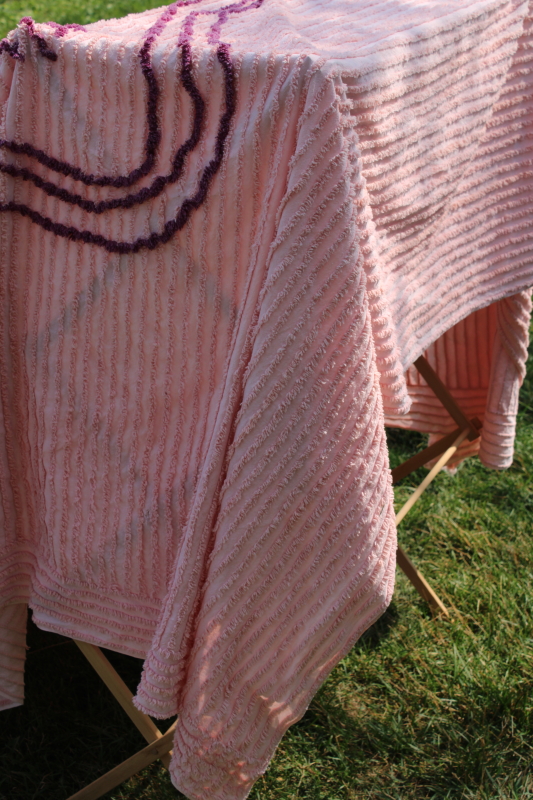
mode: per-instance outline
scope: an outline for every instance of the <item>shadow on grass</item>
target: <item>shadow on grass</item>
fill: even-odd
[[[529,800],[533,797],[533,777],[530,740],[527,732],[531,730],[531,707],[529,690],[520,684],[519,676],[508,673],[508,683],[473,669],[471,675],[465,663],[457,671],[454,631],[449,627],[442,631],[447,639],[447,661],[435,651],[429,653],[421,638],[401,653],[399,643],[393,637],[404,638],[405,628],[391,624],[383,653],[361,653],[354,649],[319,692],[304,717],[291,732],[292,742],[286,746],[283,760],[290,761],[290,748],[306,753],[309,765],[321,764],[320,772],[307,771],[299,792],[290,797],[321,800],[328,797],[327,784],[331,779],[330,797],[352,800],[382,800],[413,798],[421,800]]]
[[[354,646],[353,651],[356,652],[360,649],[371,650],[378,649],[387,639],[393,631],[399,620],[399,613],[394,599],[385,612],[360,638]]]
[[[29,646],[25,674],[26,698],[23,706],[3,711],[0,741],[0,800],[63,800],[145,746],[146,742],[72,640],[38,629],[30,620],[27,641]],[[168,774],[158,763],[134,779],[139,786],[146,782],[145,773],[149,773],[150,793],[131,793],[126,789],[115,790],[106,796],[118,800],[122,797],[171,798],[175,799],[184,797],[171,786]],[[106,650],[107,657],[133,692],[141,675],[142,661]],[[165,730],[168,723],[157,721],[158,726]]]

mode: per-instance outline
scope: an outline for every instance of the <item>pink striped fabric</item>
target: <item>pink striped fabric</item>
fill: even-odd
[[[158,718],[179,712],[171,769],[172,782],[191,800],[241,800],[266,768],[284,731],[300,717],[329,671],[385,609],[393,592],[396,540],[384,421],[436,434],[452,426],[409,365],[424,352],[467,409],[485,420],[479,454],[487,465],[502,467],[511,461],[518,389],[524,373],[532,285],[533,219],[531,184],[533,53],[528,3],[517,0],[236,0],[179,0],[170,6],[84,27],[22,21],[0,46],[0,708],[22,703],[26,603],[39,626],[145,659],[135,704]]]

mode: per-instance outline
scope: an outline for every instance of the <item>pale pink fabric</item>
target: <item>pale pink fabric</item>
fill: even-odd
[[[190,800],[241,800],[267,765],[284,731],[303,714],[317,687],[365,629],[385,610],[393,591],[396,542],[384,420],[436,433],[450,425],[409,367],[423,351],[468,408],[485,419],[480,453],[487,464],[503,467],[511,459],[518,388],[524,372],[533,254],[531,159],[533,99],[531,25],[526,1],[268,0],[244,13],[229,14],[221,34],[235,67],[238,103],[220,170],[205,201],[171,242],[133,255],[111,255],[99,246],[69,241],[12,212],[0,214],[0,477],[1,705],[21,703],[26,602],[39,626],[146,659],[135,703],[156,717],[180,712],[170,775]],[[26,143],[96,174],[125,174],[143,161],[146,96],[137,52],[161,9],[64,32],[39,24],[34,30],[59,57],[55,63],[44,57],[27,23],[11,34],[25,60],[0,55],[1,138]],[[0,201],[25,204],[54,221],[125,242],[161,229],[194,187],[212,151],[225,96],[207,15],[197,17],[192,40],[195,81],[207,102],[207,128],[180,181],[144,205],[96,216],[46,195],[32,183],[2,175]],[[162,91],[162,144],[154,172],[166,175],[174,152],[190,133],[191,103],[180,81],[179,35],[189,9],[181,7],[153,47],[153,66]],[[87,187],[24,156],[2,151],[0,157],[93,200],[123,196],[123,189]],[[194,7],[215,11],[223,4],[206,2]]]

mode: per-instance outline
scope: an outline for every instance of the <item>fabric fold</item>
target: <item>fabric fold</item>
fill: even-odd
[[[393,590],[396,541],[392,493],[362,256],[358,248],[350,160],[351,140],[336,101],[336,81],[316,71],[311,81],[277,227],[259,297],[238,412],[232,427],[212,540],[183,688],[172,670],[159,668],[166,655],[183,647],[171,624],[160,630],[146,662],[135,703],[142,710],[160,714],[179,713],[174,760],[171,770],[176,785],[190,797],[245,798],[254,779],[265,769],[285,729],[303,714],[315,689],[363,631],[385,610]],[[166,599],[179,607],[179,592]],[[225,763],[224,781],[217,765]],[[161,705],[166,690],[168,706]]]

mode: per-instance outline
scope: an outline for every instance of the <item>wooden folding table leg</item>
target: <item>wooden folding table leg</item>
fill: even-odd
[[[148,743],[152,743],[164,736],[154,723],[151,718],[140,711],[134,706],[132,701],[133,695],[99,647],[79,640],[74,640],[79,648],[135,725]],[[170,761],[170,755],[164,755],[161,760],[168,769]]]
[[[449,613],[444,604],[402,549],[398,546],[397,555],[397,563],[423,599],[427,601],[432,609],[443,613],[449,617]],[[462,442],[469,434],[470,426],[459,432],[451,446],[447,448],[421,483],[396,515],[396,526],[400,523],[417,501],[436,476],[444,467],[452,457]]]
[[[442,470],[455,453],[462,442],[469,435],[469,429],[465,429],[460,432],[451,446],[448,447],[429,472],[428,474],[396,515],[396,524],[398,525],[408,512],[414,505],[439,472]]]
[[[456,431],[446,436],[392,471],[393,483],[397,482],[434,457],[443,452],[441,457],[423,481],[396,515],[396,524],[398,525],[432,481],[453,455],[463,440],[467,437],[471,442],[480,436],[481,422],[475,417],[469,420],[423,355],[415,361],[414,365],[459,427]],[[397,554],[397,563],[419,593],[429,604],[432,609],[440,611],[449,616],[448,611],[440,599],[432,589],[402,548],[398,547]]]
[[[173,736],[176,723],[173,723],[169,730],[156,741],[148,745],[143,749],[70,797],[68,800],[96,800],[159,758],[169,751],[172,745]]]
[[[401,569],[422,598],[428,603],[432,610],[442,613],[449,618],[449,613],[446,607],[442,601],[427,582],[422,574],[418,570],[402,548],[398,545],[397,552],[397,564]]]
[[[416,470],[442,455],[449,447],[453,445],[457,437],[461,432],[462,428],[458,428],[446,435],[433,444],[427,447],[393,469],[391,471],[393,486]]]
[[[433,392],[460,428],[469,430],[467,434],[470,441],[474,441],[479,435],[480,422],[475,418],[469,420],[427,360],[422,355],[414,363],[415,366]]]

